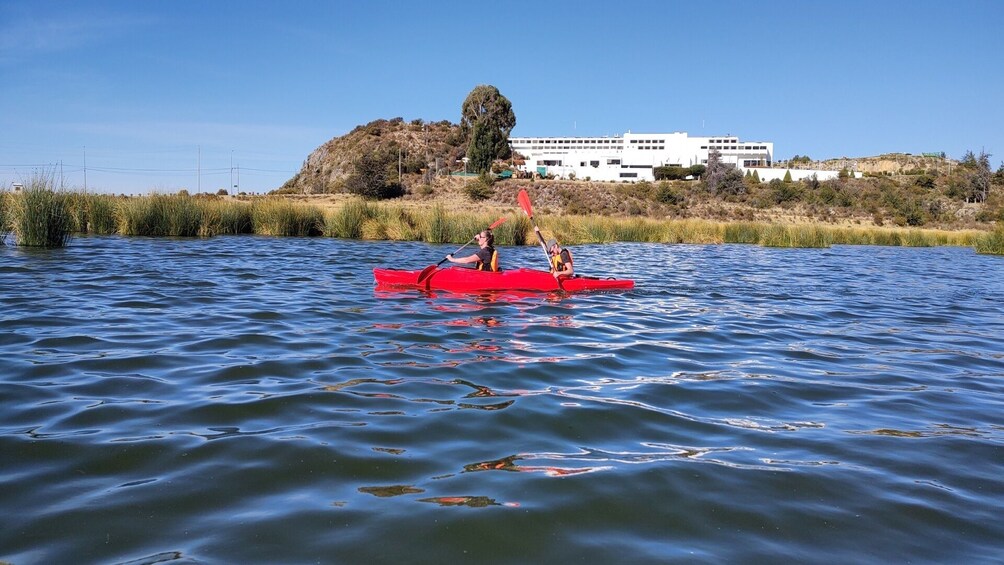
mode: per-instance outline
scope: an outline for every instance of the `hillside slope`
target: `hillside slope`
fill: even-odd
[[[389,120],[377,120],[357,127],[347,134],[330,140],[313,151],[304,162],[300,171],[281,188],[308,194],[339,192],[342,180],[353,172],[353,162],[363,155],[376,152],[392,155],[400,161],[403,171],[407,173],[419,173],[426,169],[432,171],[453,166],[464,154],[460,126],[447,121],[429,122],[418,120],[406,122],[400,117]]]

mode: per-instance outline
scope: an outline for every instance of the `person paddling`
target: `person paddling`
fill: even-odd
[[[574,269],[572,255],[570,250],[561,248],[556,239],[552,238],[547,241],[546,248],[550,255],[551,265],[551,272],[555,278],[564,277],[568,278],[574,276]],[[540,230],[535,226],[535,230],[539,237]]]
[[[474,236],[481,248],[475,253],[463,258],[454,258],[452,254],[447,255],[446,259],[453,263],[462,264],[475,263],[476,270],[489,271],[499,271],[498,253],[494,246],[494,237],[490,229],[487,229]]]

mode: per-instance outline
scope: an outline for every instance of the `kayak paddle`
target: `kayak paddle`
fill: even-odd
[[[527,215],[533,224],[534,228],[538,228],[533,216],[532,205],[528,194],[525,189],[521,189],[518,194],[517,198],[520,206]],[[547,261],[549,270],[553,271],[550,254],[542,235],[538,229],[535,229],[536,234]],[[564,290],[561,280],[556,278],[558,289]]]
[[[434,272],[438,267],[448,260],[444,257],[440,262],[434,265],[430,265],[423,269],[419,275],[416,284],[420,284]],[[489,231],[494,229],[506,221],[506,217],[501,217],[488,227]],[[474,242],[478,234],[476,234],[470,240],[454,252],[451,254],[455,255],[469,245]]]
[[[533,224],[536,229],[537,227],[536,221],[533,218],[532,204],[525,189],[521,189],[518,194],[518,202]],[[539,242],[543,250],[550,269],[551,262],[550,255],[542,235],[539,230],[535,229]]]

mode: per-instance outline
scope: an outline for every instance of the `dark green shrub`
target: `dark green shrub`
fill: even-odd
[[[398,182],[391,182],[388,171],[392,163],[392,156],[387,153],[374,152],[360,157],[354,162],[354,171],[345,181],[345,186],[348,192],[370,199],[385,199],[398,197],[404,194],[402,185]],[[393,161],[396,168],[396,156]]]
[[[655,190],[655,200],[664,204],[677,205],[682,204],[686,200],[682,190],[669,183],[664,183],[659,184]]]
[[[463,190],[467,197],[472,201],[476,202],[486,200],[494,195],[494,190],[492,186],[493,180],[490,174],[482,173],[476,181],[467,182]]]
[[[690,169],[679,166],[661,166],[653,169],[653,174],[656,180],[682,180],[692,173]]]

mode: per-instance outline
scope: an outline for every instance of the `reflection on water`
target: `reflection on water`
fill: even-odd
[[[421,244],[247,237],[188,240],[84,237],[53,253],[0,248],[0,511],[0,560],[12,563],[87,562],[611,562],[892,561],[985,562],[997,560],[1004,529],[995,513],[1004,503],[1004,482],[997,466],[1004,444],[1004,262],[960,249],[853,248],[790,250],[740,246],[605,245],[576,248],[583,273],[635,278],[638,286],[630,292],[585,294],[484,293],[476,295],[374,290],[371,269],[392,252],[423,265],[442,257],[443,248]],[[513,266],[538,260],[532,249],[506,249]]]

